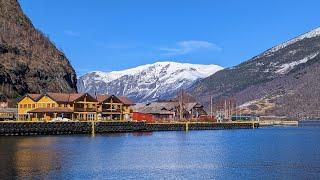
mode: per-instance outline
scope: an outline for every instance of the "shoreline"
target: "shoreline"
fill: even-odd
[[[133,122],[106,121],[92,122],[23,122],[0,122],[0,136],[17,136],[50,135],[57,135],[80,134],[99,134],[108,133],[131,132],[142,132],[165,131],[178,131],[207,130],[248,129],[252,129],[259,128],[260,124],[257,122],[225,122],[221,123],[211,122],[179,122],[157,123]]]
[[[299,121],[297,120],[289,120],[291,121],[285,120],[267,120],[263,121],[259,121],[260,126],[297,126],[299,125]]]

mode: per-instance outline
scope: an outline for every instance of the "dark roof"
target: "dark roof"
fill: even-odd
[[[25,98],[26,97],[28,97],[34,101],[36,101],[43,95],[41,94],[35,94],[29,93],[19,98],[18,101],[19,102]]]
[[[174,108],[179,104],[175,102],[152,102],[154,103],[149,103],[145,104],[141,103],[137,104],[134,106],[133,107],[133,111],[136,112],[152,114],[174,114]]]
[[[33,110],[28,111],[28,113],[67,113],[71,112],[70,113],[74,111],[70,110],[72,109],[59,107],[56,107],[52,108],[37,108]]]
[[[41,95],[42,94],[28,94],[25,96],[27,96],[32,99],[32,100],[37,101],[39,97],[40,99]]]

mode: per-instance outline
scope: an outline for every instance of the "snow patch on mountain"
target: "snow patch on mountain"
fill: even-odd
[[[278,51],[286,47],[299,41],[307,38],[311,38],[315,37],[320,36],[320,27],[319,27],[307,33],[301,35],[295,38],[283,43],[272,48],[260,55],[253,59],[256,59],[260,57],[265,56],[272,55],[273,53]],[[293,54],[296,52],[292,52]]]
[[[177,93],[181,89],[187,88],[194,84],[198,80],[207,77],[224,68],[217,65],[205,65],[171,62],[156,62],[158,63],[144,65],[129,69],[120,71],[105,72],[97,71],[88,73],[78,79],[78,89],[80,92],[99,93],[107,93],[122,96],[127,96],[139,102],[150,101],[169,97]]]
[[[301,64],[305,63],[312,59],[316,57],[319,53],[316,53],[312,54],[298,61],[290,62],[291,63],[282,64],[278,70],[275,72],[278,74],[284,74],[288,72],[293,69],[294,69],[294,67],[300,64]]]

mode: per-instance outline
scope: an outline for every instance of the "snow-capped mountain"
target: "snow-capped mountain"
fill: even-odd
[[[238,104],[256,101],[260,99],[273,99],[272,102],[276,104],[275,108],[265,113],[272,113],[278,115],[298,117],[319,117],[318,109],[320,100],[320,28],[317,28],[313,30],[269,49],[257,56],[234,67],[225,69],[195,83],[190,89],[193,95],[204,104],[209,104],[211,96],[217,102],[227,97],[231,97],[236,99]]]
[[[270,49],[265,52],[259,56],[258,57],[270,55],[272,55],[272,53],[276,52],[290,45],[307,38],[313,38],[319,36],[320,36],[320,27],[318,28],[317,28],[311,31],[301,35],[297,37],[285,42]]]
[[[106,72],[96,71],[85,74],[78,79],[78,88],[79,92],[88,92],[92,94],[96,93],[100,94],[104,93],[113,94],[120,96],[127,96],[137,102],[144,102],[167,98],[174,96],[179,90],[188,88],[194,84],[198,80],[209,76],[224,68],[217,65],[204,65],[183,63],[171,62],[156,62],[158,63],[144,65],[125,70],[119,71]]]

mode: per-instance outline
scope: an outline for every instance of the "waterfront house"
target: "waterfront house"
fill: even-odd
[[[19,120],[40,120],[47,121],[57,117],[61,117],[70,119],[85,120],[96,120],[97,115],[96,108],[97,104],[98,104],[97,100],[87,93],[48,93],[44,94],[28,94],[18,102],[18,112]]]
[[[174,101],[170,101],[166,102],[154,102],[143,104],[145,103],[136,104],[138,105],[133,106],[134,113],[138,113],[149,114],[153,116],[153,119],[158,120],[176,120],[180,119],[180,115],[182,116],[181,119],[196,119],[202,116],[206,116],[207,114],[204,108],[201,104],[195,102],[185,103],[181,103]],[[180,108],[182,108],[181,113],[180,112]],[[138,116],[133,116],[136,117],[140,117]]]
[[[25,96],[21,98],[18,102],[18,120],[30,120],[31,118],[29,113],[27,112],[36,108],[37,101],[41,94],[26,94]]]
[[[123,120],[131,120],[133,115],[133,111],[132,106],[136,105],[135,104],[132,100],[124,96],[120,96],[119,99],[123,104]]]
[[[98,105],[98,119],[101,120],[123,120],[127,121],[131,119],[133,111],[132,112],[131,106],[135,104],[132,101],[126,97],[118,97],[114,95],[110,95],[104,94],[106,95],[97,95]]]
[[[138,113],[149,114],[153,116],[153,119],[160,120],[174,120],[176,115],[176,111],[175,107],[176,105],[172,103],[158,102],[153,102],[151,103],[145,103],[147,104],[142,103],[136,104],[133,108],[134,113]],[[138,120],[137,118],[136,120]]]
[[[184,112],[184,118],[189,119],[195,119],[200,117],[207,116],[207,112],[204,110],[204,106],[202,104],[195,102],[192,102],[188,103],[183,103],[183,106],[186,112],[185,114]]]
[[[94,97],[87,93],[47,93],[43,94],[28,94],[23,97],[18,103],[18,120],[31,120],[35,121],[39,120],[44,121],[48,121],[54,118],[60,117],[75,120],[85,121],[108,120],[129,120],[131,116],[132,111],[129,107],[134,104],[128,99],[123,97],[122,101],[117,97],[113,95],[98,95]]]

